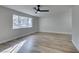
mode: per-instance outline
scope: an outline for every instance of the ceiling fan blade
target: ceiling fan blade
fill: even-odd
[[[35,6],[33,9],[37,10]]]
[[[40,10],[40,12],[49,12],[49,10]]]

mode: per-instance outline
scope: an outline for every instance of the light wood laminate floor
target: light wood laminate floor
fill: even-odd
[[[10,41],[2,44],[0,44],[0,52],[3,53],[10,53],[14,52],[21,53],[74,53],[78,52],[74,46],[72,42],[72,36],[70,35],[61,34],[49,33],[36,33],[22,38],[19,38],[15,40]]]

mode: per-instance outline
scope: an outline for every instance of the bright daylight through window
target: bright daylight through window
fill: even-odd
[[[32,27],[32,18],[28,17],[21,16],[15,15],[13,15],[13,29],[23,28],[27,28]]]

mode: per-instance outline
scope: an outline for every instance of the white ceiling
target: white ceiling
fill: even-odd
[[[41,13],[35,14],[33,7],[35,7],[35,5],[4,5],[4,7],[10,8],[21,12],[35,16],[40,17],[44,17],[53,16],[57,14],[61,14],[70,10],[72,6],[66,5],[41,5],[41,7],[39,8],[44,9],[49,9],[49,12],[45,12],[47,13],[43,12]]]

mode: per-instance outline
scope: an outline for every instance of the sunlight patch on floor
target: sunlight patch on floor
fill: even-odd
[[[1,52],[2,53],[17,53],[17,52],[22,46],[26,41],[26,40],[23,41],[13,46],[6,49]]]

